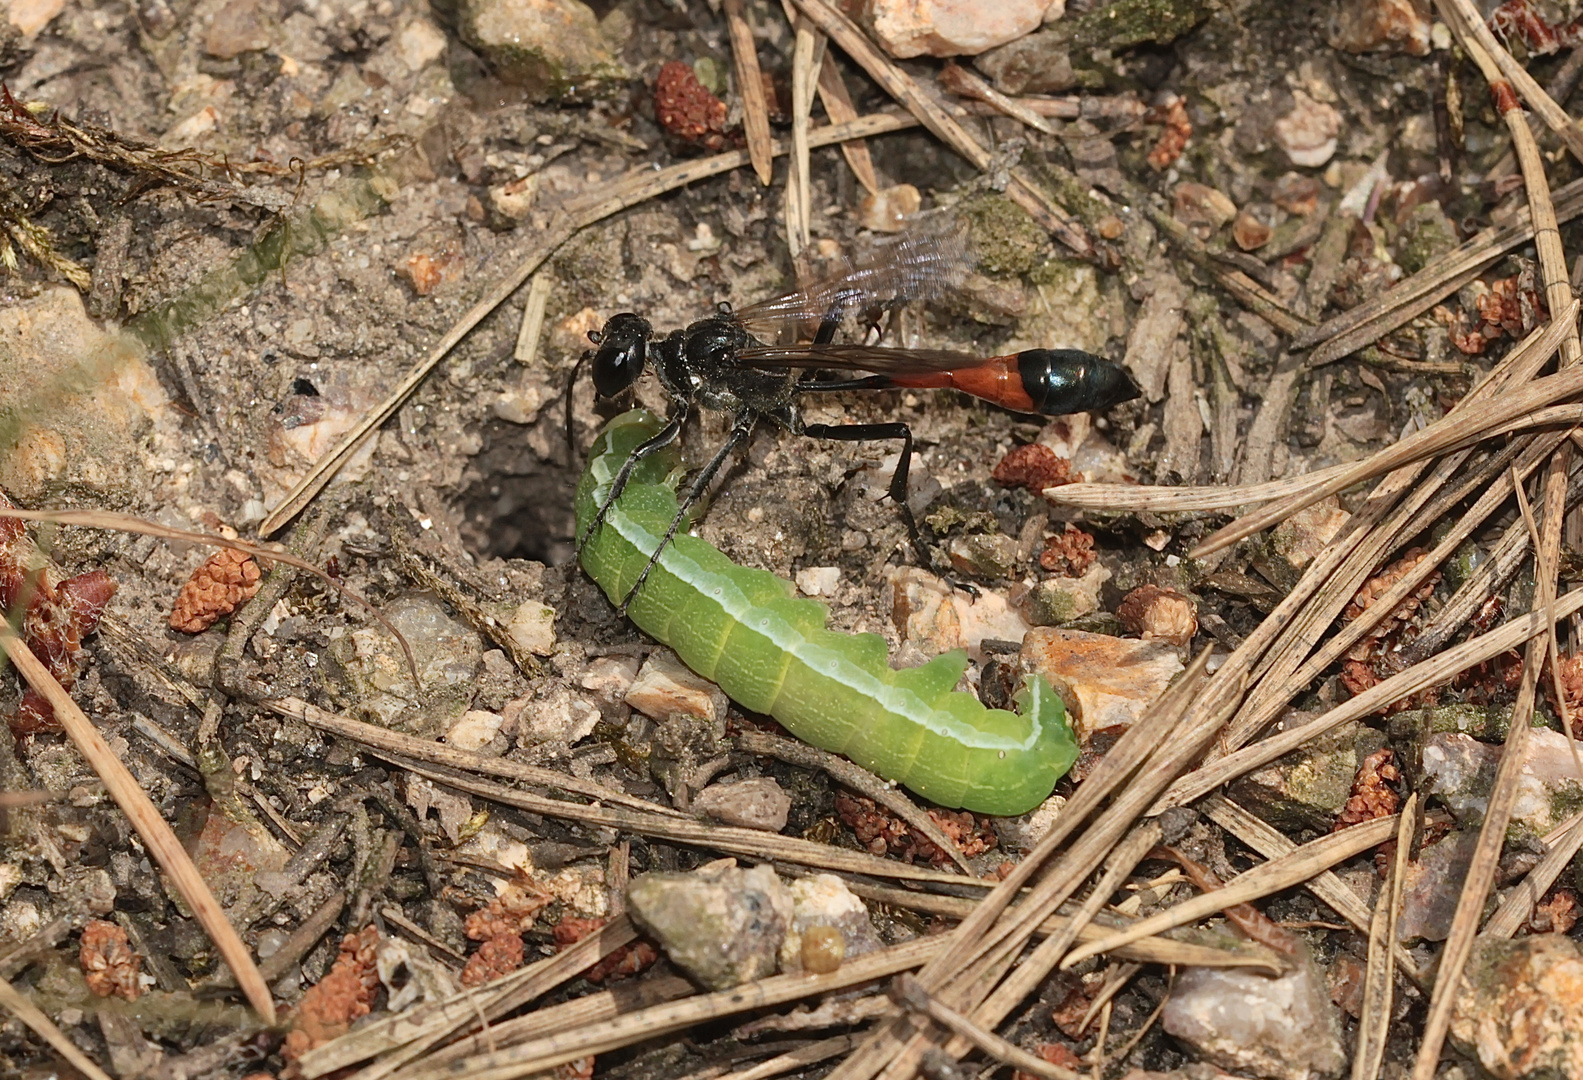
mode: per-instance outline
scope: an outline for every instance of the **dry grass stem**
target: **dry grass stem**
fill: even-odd
[[[1473,443],[1504,430],[1509,423],[1530,424],[1538,410],[1578,394],[1583,388],[1583,374],[1569,369],[1505,391],[1492,399],[1479,400],[1472,392],[1441,420],[1360,461],[1341,474],[1307,492],[1246,516],[1216,532],[1188,554],[1199,559],[1260,531],[1327,496],[1341,492],[1353,484]],[[1577,319],[1578,301],[1571,301],[1540,331],[1525,341],[1519,350],[1540,358],[1540,363],[1556,350]],[[1571,414],[1554,414],[1543,419],[1550,423],[1565,422]]]
[[[1422,314],[1493,265],[1507,253],[1531,241],[1534,234],[1530,213],[1525,205],[1509,224],[1484,230],[1373,299],[1341,313],[1323,323],[1298,333],[1290,343],[1292,349],[1313,348],[1308,364],[1318,366],[1347,356]],[[1583,180],[1576,180],[1552,192],[1552,205],[1559,221],[1570,221],[1583,212]]]
[[[1195,897],[1153,916],[1139,920],[1130,928],[1107,939],[1077,947],[1067,954],[1060,966],[1066,970],[1087,957],[1107,952],[1117,944],[1191,923],[1239,903],[1247,903],[1305,882],[1316,874],[1383,842],[1395,832],[1399,816],[1393,815],[1348,828],[1298,847],[1291,855],[1264,863],[1228,881],[1223,888]]]
[[[1249,968],[1277,976],[1283,968],[1283,962],[1268,948],[1253,942],[1235,941],[1219,947],[1154,936],[1120,947],[1114,955],[1121,959],[1172,966],[1198,966],[1224,968]],[[895,907],[962,920],[971,915],[980,901],[854,881],[848,885],[855,895]],[[1069,932],[1077,907],[1069,902],[1061,906],[1061,913],[1049,915],[1034,928],[1033,936],[1042,938]],[[1116,917],[1101,913],[1100,917],[1075,932],[1075,941],[1096,941],[1109,936],[1118,927],[1112,924]]]
[[[1442,956],[1413,1072],[1414,1080],[1430,1080],[1435,1073],[1463,970],[1471,953],[1485,899],[1492,887],[1507,829],[1516,802],[1539,680],[1549,640],[1548,633],[1529,639],[1525,650],[1522,676],[1507,735],[1474,852],[1464,878],[1457,907]],[[1559,617],[1556,592],[1570,448],[1568,442],[1551,458],[1545,479],[1542,532],[1535,556],[1535,592],[1533,613],[1542,614],[1547,628]]]
[[[1255,484],[1236,486],[1177,487],[1097,483],[1076,483],[1046,489],[1041,493],[1049,502],[1090,510],[1176,513],[1226,510],[1302,494],[1347,470],[1351,464],[1343,463],[1297,476]]]
[[[1541,274],[1545,285],[1547,305],[1557,311],[1573,298],[1549,184],[1537,143],[1503,70],[1514,65],[1476,14],[1468,18],[1473,9],[1469,0],[1437,0],[1438,5],[1488,83],[1496,106],[1511,135],[1514,150],[1523,175]],[[1582,355],[1575,325],[1561,344],[1562,363],[1575,363]],[[1553,108],[1560,110],[1535,83],[1532,88]],[[1507,62],[1503,65],[1491,52],[1500,52]],[[1574,129],[1569,118],[1563,126]],[[1583,138],[1575,145],[1583,149]]]
[[[743,123],[749,157],[756,175],[763,186],[769,186],[773,178],[773,152],[763,80],[752,30],[747,20],[743,0],[723,0],[723,9],[727,22],[733,57],[736,87],[743,106]]]
[[[1167,782],[1193,759],[1223,720],[1228,700],[1204,694],[1208,651],[1202,653],[1111,749],[1085,781],[1052,830],[975,913],[952,934],[952,950],[918,973],[925,986],[984,1028],[993,1029],[1052,971],[1065,952],[1064,942],[1046,939],[1003,980],[999,979],[1039,922],[1079,889]],[[918,1031],[900,1021],[877,1028],[863,1047],[832,1074],[833,1080],[910,1076],[929,1047],[945,1036],[937,1031]],[[1023,884],[1036,868],[1044,871],[1029,896],[1002,920],[996,900],[1010,901],[1009,888]],[[1119,796],[1074,843],[1065,843],[1070,833],[1119,788]],[[954,1035],[942,1047],[948,1056],[961,1057],[971,1045]],[[1043,864],[1059,850],[1059,858],[1048,868]]]
[[[892,1000],[909,1012],[927,1017],[970,1043],[1003,1064],[1049,1080],[1075,1080],[1081,1074],[1054,1065],[1025,1051],[990,1031],[980,1028],[969,1019],[929,994],[913,976],[902,974],[892,981],[890,992]]]
[[[385,750],[418,760],[537,785],[616,805],[658,814],[686,818],[679,812],[559,771],[475,753],[430,740],[419,738],[329,712],[295,698],[261,701],[262,706],[279,714],[380,750]]]
[[[1583,162],[1583,129],[1579,129],[1567,114],[1498,42],[1471,0],[1436,0],[1436,8],[1464,45],[1476,43],[1494,60],[1500,74],[1505,76],[1527,104],[1562,141],[1575,158]]]
[[[373,748],[373,753],[437,783],[531,812],[692,844],[757,859],[773,859],[831,870],[903,880],[961,885],[969,878],[777,834],[732,826],[715,825],[687,817],[644,811],[586,806],[522,792],[498,784],[473,779],[450,770],[421,764],[384,749]]]
[[[1026,102],[1000,92],[980,76],[952,62],[948,62],[939,75],[940,84],[951,93],[986,104],[999,114],[1009,117],[1046,134],[1056,135],[1054,127]]]
[[[788,0],[782,0],[782,5],[794,34],[792,66],[792,149],[790,156],[785,200],[787,223],[786,231],[789,253],[795,265],[811,241],[810,231],[812,214],[811,167],[808,133],[815,88],[827,41],[807,20],[799,16]]]
[[[728,1080],[765,1080],[821,1062],[848,1052],[857,1044],[858,1035],[842,1035],[808,1044],[760,1063],[747,1069],[728,1074]]]
[[[48,700],[58,721],[136,830],[148,850],[192,912],[236,978],[239,987],[266,1024],[273,1025],[277,1019],[271,994],[248,950],[176,836],[142,788],[76,703],[8,625],[0,622],[0,646],[29,686]]]
[[[1343,723],[1365,717],[1398,700],[1445,681],[1476,664],[1510,650],[1546,632],[1548,613],[1536,612],[1518,618],[1427,659],[1387,679],[1308,722],[1270,736],[1216,760],[1185,777],[1172,786],[1154,810],[1187,805],[1225,783],[1274,760]],[[1553,617],[1561,619],[1583,610],[1583,590],[1574,590],[1558,600]]]
[[[365,1025],[303,1055],[298,1066],[305,1080],[311,1080],[384,1053],[383,1059],[355,1074],[361,1080],[387,1076],[454,1033],[466,1030],[481,1019],[491,1022],[564,983],[611,952],[637,938],[637,930],[627,918],[619,916],[565,950],[484,985],[461,991],[449,999],[416,1007]]]
[[[1471,488],[1485,487],[1476,502],[1458,517],[1451,529],[1417,566],[1384,592],[1367,611],[1331,635],[1307,660],[1294,667],[1310,647],[1299,632],[1292,635],[1292,648],[1281,651],[1281,660],[1262,671],[1258,688],[1249,697],[1221,739],[1219,754],[1237,750],[1272,721],[1301,687],[1306,686],[1375,627],[1501,505],[1511,492],[1512,474],[1502,469],[1508,457],[1521,451],[1521,460],[1513,466],[1518,475],[1527,475],[1560,441],[1560,436],[1546,435],[1512,444],[1478,468],[1467,471],[1463,483],[1439,495],[1432,506],[1421,508],[1422,498],[1432,493],[1434,481],[1460,472],[1462,455],[1456,455],[1438,465],[1435,477],[1420,485],[1408,502],[1349,556],[1348,566],[1338,571],[1315,597],[1305,627],[1327,625],[1354,595],[1363,575],[1368,575],[1403,533],[1416,529],[1412,522],[1437,518],[1464,498]]]
[[[841,124],[856,120],[858,116],[843,77],[835,63],[827,62],[819,65],[817,86],[820,99],[831,124]],[[867,143],[860,139],[850,139],[839,144],[843,156],[858,182],[870,196],[878,193],[879,185]]]
[[[675,1002],[658,1005],[606,1021],[543,1036],[509,1048],[468,1058],[463,1069],[431,1070],[421,1064],[397,1075],[398,1080],[440,1080],[464,1071],[469,1080],[515,1080],[591,1054],[598,1054],[681,1031],[692,1026],[804,998],[814,997],[914,968],[938,951],[944,944],[939,938],[923,938],[849,960],[838,970],[828,975],[795,974],[775,976],[724,991],[698,995]]]
[[[1548,849],[1541,859],[1515,887],[1508,892],[1481,932],[1484,938],[1510,938],[1519,930],[1532,914],[1539,901],[1583,846],[1583,811],[1559,826],[1547,840]]]
[[[512,357],[520,364],[531,366],[536,363],[548,301],[554,287],[554,274],[546,270],[533,275],[523,309],[523,316]]]
[[[1211,795],[1199,805],[1205,816],[1235,836],[1239,841],[1270,860],[1286,857],[1296,850],[1297,845],[1277,830],[1229,799],[1219,795]],[[1303,884],[1306,889],[1332,908],[1357,930],[1367,934],[1373,915],[1355,892],[1332,871],[1325,870]],[[1429,985],[1410,953],[1397,944],[1394,951],[1394,962],[1419,986]]]
[[[1402,906],[1406,871],[1418,796],[1415,791],[1408,799],[1399,818],[1395,855],[1377,899],[1368,928],[1368,947],[1362,1008],[1354,1052],[1351,1080],[1376,1080],[1382,1064],[1392,1017],[1396,952],[1398,948],[1397,931]]]
[[[986,171],[995,161],[994,155],[952,117],[923,87],[875,48],[851,20],[823,0],[794,0],[798,8],[928,129],[977,168]],[[1006,194],[1077,254],[1089,258],[1094,248],[1079,223],[1025,176],[1014,168]]]
[[[691,982],[679,976],[659,976],[582,996],[499,1023],[437,1051],[423,1059],[422,1068],[435,1071],[453,1062],[462,1061],[481,1053],[492,1052],[546,1033],[570,1031],[591,1024],[603,1022],[637,1010],[695,995],[698,991]]]

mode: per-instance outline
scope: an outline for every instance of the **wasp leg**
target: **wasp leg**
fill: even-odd
[[[670,543],[686,518],[689,510],[702,496],[724,463],[747,441],[758,419],[758,414],[745,412],[735,419],[732,431],[727,440],[694,479],[680,502],[678,510],[664,536],[656,546],[648,561],[619,606],[619,612],[624,615],[627,608],[642,586],[664,550]]]
[[[837,294],[830,307],[822,317],[818,328],[813,339],[814,344],[822,345],[831,343],[843,320],[846,312],[860,300],[862,295],[861,291],[856,289],[844,289]]]
[[[635,448],[617,473],[596,514],[576,544],[575,554],[579,557],[583,548],[603,522],[612,504],[622,493],[638,463],[676,440],[690,413],[692,407],[688,404],[682,406],[658,433]]]
[[[903,444],[899,462],[892,476],[887,493],[900,510],[919,564],[928,567],[932,565],[927,548],[907,500],[907,487],[913,443],[912,431],[904,422],[844,425],[806,424],[800,428],[800,434],[815,438],[845,441],[901,440]]]
[[[577,450],[574,427],[575,387],[584,364],[591,356],[591,350],[583,352],[574,365],[565,392],[564,411],[565,438],[567,454],[567,468],[572,469],[577,466],[579,458]]]

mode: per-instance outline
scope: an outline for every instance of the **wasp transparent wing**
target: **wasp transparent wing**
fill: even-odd
[[[839,316],[856,311],[886,310],[911,302],[937,299],[958,291],[976,261],[970,250],[966,233],[960,226],[935,230],[910,232],[874,247],[858,261],[848,263],[838,272],[800,288],[742,308],[735,314],[749,330],[765,338],[823,319],[833,313]]]

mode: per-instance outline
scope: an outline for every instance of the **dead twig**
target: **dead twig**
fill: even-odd
[[[755,173],[763,186],[769,186],[773,177],[771,140],[763,80],[751,27],[747,20],[743,0],[724,0],[723,9],[726,17],[733,56],[737,89],[743,105],[743,121],[749,156]]]

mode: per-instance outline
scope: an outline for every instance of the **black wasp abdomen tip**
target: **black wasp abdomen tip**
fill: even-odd
[[[1049,416],[1088,411],[1100,411],[1139,397],[1142,391],[1126,370],[1119,365],[1082,350],[1060,349],[1056,350],[1029,350],[1019,355],[1019,371],[1026,390],[1039,412]]]

